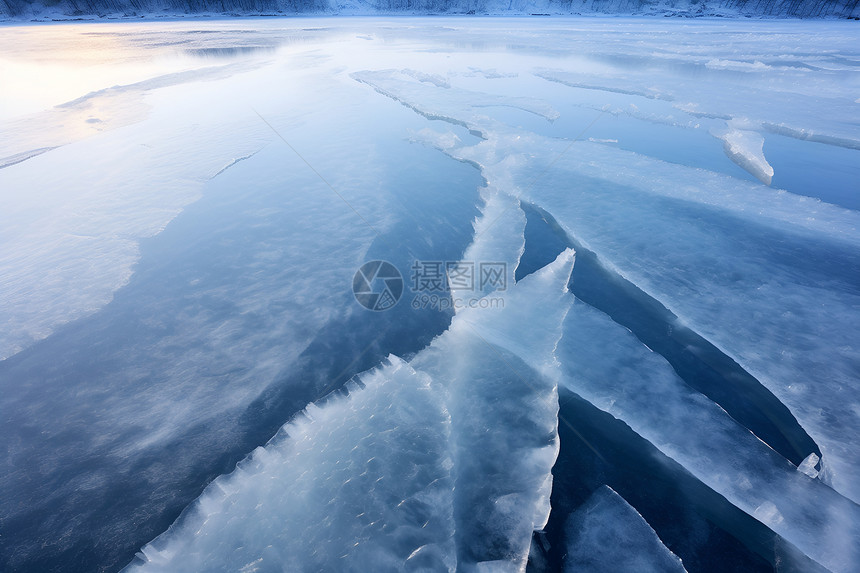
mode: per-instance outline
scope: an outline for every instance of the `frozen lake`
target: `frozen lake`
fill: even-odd
[[[857,571],[860,567],[860,144],[860,35],[856,22],[616,18],[328,17],[2,25],[0,38],[0,570],[5,571],[563,571]]]

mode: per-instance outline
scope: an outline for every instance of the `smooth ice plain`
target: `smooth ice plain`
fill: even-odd
[[[552,18],[328,17],[3,25],[0,42],[0,571],[355,571],[859,571],[860,557],[860,35],[856,22]],[[372,260],[389,261],[403,275],[403,293],[395,307],[377,313],[360,306],[352,291],[357,268]],[[491,286],[455,282],[429,296],[418,285],[416,261],[491,263],[504,270]]]

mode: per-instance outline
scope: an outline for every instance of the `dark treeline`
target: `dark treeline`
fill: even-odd
[[[271,14],[380,12],[472,14],[533,13],[568,14],[624,14],[693,16],[728,15],[799,18],[860,18],[860,0],[0,0],[0,16],[26,18],[42,12],[46,15],[59,14],[70,17],[93,15],[191,14],[202,13],[245,15]]]

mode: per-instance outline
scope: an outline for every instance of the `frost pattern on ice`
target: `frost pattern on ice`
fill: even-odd
[[[335,399],[324,407],[309,406],[302,417],[286,426],[265,448],[259,448],[230,475],[215,482],[169,532],[142,550],[146,564],[128,570],[161,571],[233,571],[258,564],[259,570],[324,571],[453,571],[452,463],[448,449],[450,418],[445,408],[443,389],[426,374],[417,372],[394,356],[386,366],[366,374],[348,387],[349,397]]]

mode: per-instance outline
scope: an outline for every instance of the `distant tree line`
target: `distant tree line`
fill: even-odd
[[[120,14],[174,13],[181,14],[206,13],[254,14],[271,13],[317,13],[331,10],[328,0],[0,0],[0,14],[15,16],[31,13],[33,7],[60,7],[63,13],[70,16],[81,15]]]
[[[597,13],[625,14],[672,13],[690,16],[733,13],[757,16],[815,18],[829,17],[860,18],[860,0],[365,0],[364,5],[381,12],[438,13],[521,13],[538,12],[580,14]],[[83,15],[169,13],[185,14],[202,13],[253,14],[276,13],[314,13],[337,12],[339,0],[0,0],[0,16],[24,16],[48,7],[69,16]]]

